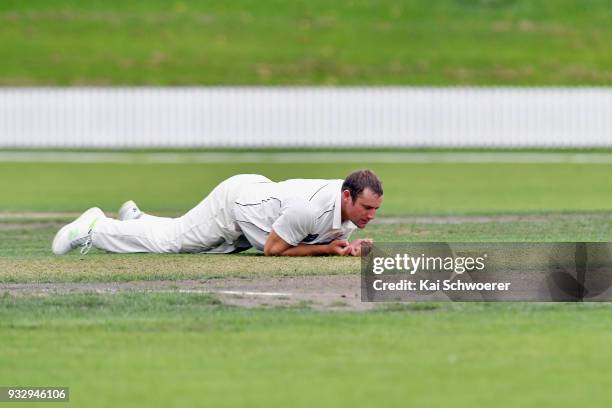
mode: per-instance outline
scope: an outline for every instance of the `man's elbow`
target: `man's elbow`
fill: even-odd
[[[266,245],[264,248],[264,255],[267,256],[281,256],[283,253],[284,252],[280,250],[280,248],[274,246],[270,246]]]
[[[270,235],[265,242],[263,251],[265,256],[279,256],[286,255],[285,252],[289,249],[293,247],[287,243],[281,238],[273,231],[271,231]]]

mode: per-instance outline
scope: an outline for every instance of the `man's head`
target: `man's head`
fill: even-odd
[[[383,193],[382,184],[378,177],[370,170],[359,170],[350,174],[345,180],[342,186],[341,199],[341,205],[342,221],[349,220],[355,224],[358,228],[363,228],[375,217],[376,211],[381,205],[383,200]]]

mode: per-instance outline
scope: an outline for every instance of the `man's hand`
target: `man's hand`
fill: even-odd
[[[329,250],[329,255],[345,256],[350,254],[351,252],[351,248],[347,240],[335,240],[328,244]]]
[[[349,244],[350,252],[349,250],[349,255],[356,256],[361,256],[362,252],[362,244],[365,251],[365,255],[371,248],[373,244],[373,240],[371,239],[358,239],[353,241]]]

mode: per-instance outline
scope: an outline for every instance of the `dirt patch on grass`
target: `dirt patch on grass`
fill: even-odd
[[[62,219],[67,218],[65,219],[75,218],[81,214],[76,212],[0,212],[0,220],[27,219]]]
[[[0,231],[17,231],[26,229],[30,230],[34,230],[47,228],[56,224],[50,223],[0,223]]]
[[[199,280],[116,282],[104,283],[42,283],[0,284],[0,295],[20,296],[70,294],[75,293],[95,293],[110,294],[134,291],[145,292],[192,293],[209,293],[215,295],[225,304],[249,308],[311,308],[317,310],[333,310],[362,311],[372,309],[375,303],[361,302],[360,275],[334,275],[330,276],[311,276],[245,279],[236,278]]]

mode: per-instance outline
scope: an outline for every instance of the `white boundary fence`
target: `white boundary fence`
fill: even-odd
[[[548,146],[569,147],[612,146],[612,88],[410,88],[402,87],[364,88],[258,88],[222,87],[194,88],[0,88],[0,147],[266,147],[334,146],[375,147],[401,146],[410,147],[480,146],[503,147]]]

